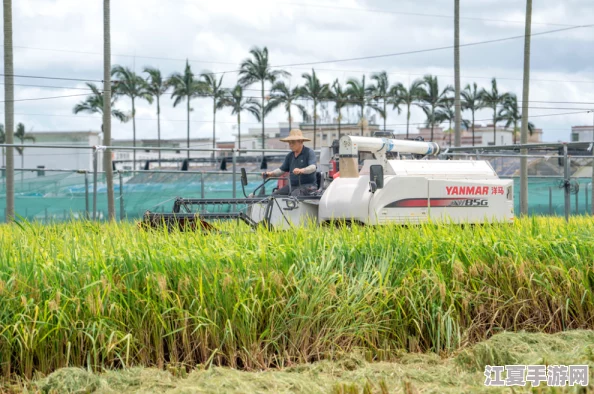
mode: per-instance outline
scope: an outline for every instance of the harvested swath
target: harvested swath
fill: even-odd
[[[0,226],[0,367],[2,375],[18,374],[30,378],[35,370],[46,373],[65,366],[80,366],[93,369],[140,365],[149,366],[212,364],[250,370],[315,361],[362,347],[373,359],[389,359],[400,350],[449,352],[507,329],[549,332],[594,327],[594,222],[589,218],[574,218],[567,224],[555,218],[520,219],[513,224],[466,227],[428,224],[416,227],[299,228],[289,232],[250,231],[240,225],[216,225],[225,230],[223,234],[184,233],[161,231],[142,232],[131,224],[72,223],[48,226],[29,224]]]

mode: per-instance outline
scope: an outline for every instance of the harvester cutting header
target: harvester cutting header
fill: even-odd
[[[311,221],[321,224],[336,221],[374,225],[392,223],[422,223],[429,220],[456,223],[508,222],[514,219],[513,202],[513,180],[501,180],[487,161],[427,159],[440,153],[438,144],[431,142],[352,136],[343,136],[338,142],[338,152],[332,148],[322,148],[316,174],[316,185],[308,190],[280,195],[256,196],[258,191],[275,179],[269,177],[248,196],[245,190],[248,175],[242,167],[242,187],[245,198],[221,199],[210,199],[176,198],[172,214],[146,212],[144,219],[146,225],[156,227],[164,222],[169,226],[189,225],[195,228],[210,228],[209,220],[238,219],[253,227],[263,225],[271,229],[285,229]],[[226,205],[236,208],[226,213],[211,213],[208,207]],[[335,163],[338,158],[339,173],[333,176]]]

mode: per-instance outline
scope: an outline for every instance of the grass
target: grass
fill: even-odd
[[[5,387],[6,391],[38,393],[162,393],[308,393],[356,394],[373,393],[513,393],[510,389],[485,388],[484,365],[523,364],[590,365],[590,389],[578,386],[553,389],[543,384],[537,389],[514,387],[514,393],[579,393],[594,392],[594,331],[577,331],[554,334],[516,333],[502,333],[459,352],[451,357],[441,358],[434,353],[423,354],[402,352],[391,362],[368,362],[362,354],[353,353],[339,356],[333,361],[328,360],[276,370],[248,372],[222,367],[189,371],[172,367],[166,370],[150,368],[140,368],[94,373],[78,368],[65,368],[33,381]],[[476,361],[480,362],[480,368],[475,368]]]
[[[91,371],[136,366],[166,368],[169,364],[183,368],[222,366],[247,370],[290,367],[360,350],[367,361],[394,360],[402,351],[433,352],[443,356],[505,330],[549,332],[594,328],[594,220],[574,217],[568,224],[552,217],[517,220],[514,224],[471,227],[428,225],[413,227],[300,228],[290,232],[247,231],[245,227],[225,224],[223,234],[143,232],[131,224],[72,223],[47,226],[24,223],[0,227],[0,372],[4,377],[17,376],[32,378],[35,371],[46,374],[63,367],[82,367]]]

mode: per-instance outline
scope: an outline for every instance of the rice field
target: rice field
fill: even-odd
[[[16,376],[31,380],[35,373],[47,374],[64,367],[81,367],[91,371],[127,367],[181,368],[187,371],[195,368],[226,367],[249,371],[273,368],[289,368],[358,351],[366,361],[392,361],[406,352],[431,352],[444,357],[503,331],[530,331],[546,333],[594,328],[594,219],[574,216],[568,224],[558,218],[526,218],[509,225],[459,226],[442,225],[327,228],[307,227],[288,232],[250,231],[243,225],[224,224],[220,233],[205,234],[139,230],[134,224],[104,224],[77,222],[45,226],[27,223],[0,226],[0,374],[5,378]]]

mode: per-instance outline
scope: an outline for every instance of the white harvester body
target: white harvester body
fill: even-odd
[[[339,151],[340,163],[340,176],[330,182],[319,199],[301,199],[279,196],[270,204],[253,204],[247,213],[257,223],[267,216],[271,225],[276,228],[288,228],[292,225],[299,225],[309,221],[316,221],[320,224],[336,220],[375,225],[394,223],[422,223],[430,220],[435,222],[460,223],[510,222],[514,219],[513,181],[500,179],[489,163],[481,160],[424,160],[400,159],[400,153],[427,156],[439,154],[439,145],[429,142],[350,136],[343,136],[340,141]],[[359,169],[359,152],[372,153],[373,159],[365,160]],[[398,152],[397,159],[388,159],[388,152]]]

